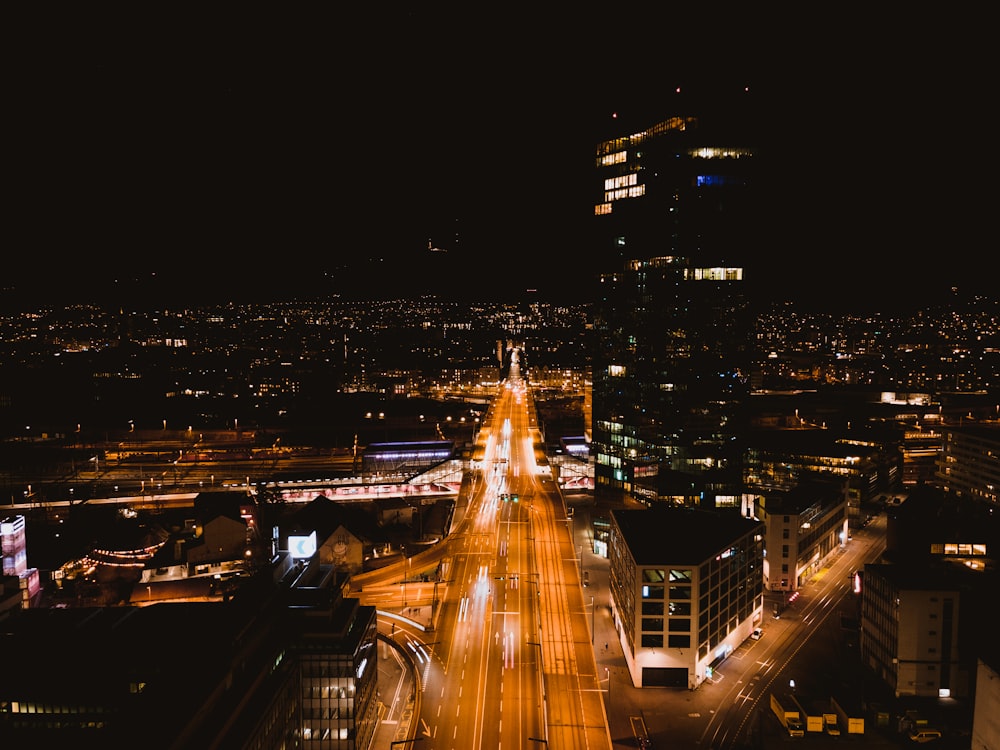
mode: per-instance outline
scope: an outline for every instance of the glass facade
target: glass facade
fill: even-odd
[[[668,496],[684,498],[679,502],[715,507],[739,507],[742,495],[742,439],[752,360],[753,326],[742,264],[756,243],[759,212],[753,178],[756,155],[742,140],[747,136],[738,117],[706,123],[696,117],[676,117],[598,144],[596,165],[599,190],[595,198],[594,226],[600,267],[594,305],[595,352],[593,370],[593,452],[595,456],[595,491],[599,496],[624,494],[650,503]],[[664,486],[675,487],[679,480],[691,487],[688,493],[665,492]]]

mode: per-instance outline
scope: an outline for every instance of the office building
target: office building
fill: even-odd
[[[597,497],[629,497],[653,504],[663,497],[678,497],[677,484],[687,484],[679,502],[707,507],[743,507],[742,464],[746,401],[749,394],[754,321],[743,267],[751,252],[760,252],[756,226],[760,217],[754,176],[758,169],[752,134],[753,118],[745,101],[728,108],[708,107],[703,114],[684,112],[658,119],[616,120],[618,130],[597,145],[594,232],[599,269],[593,312],[594,334],[592,425]]]
[[[21,609],[0,620],[0,649],[3,678],[0,682],[0,734],[13,747],[48,747],[56,737],[61,745],[110,748],[204,748],[264,750],[303,746],[345,750],[369,748],[377,725],[376,609],[343,596],[346,582],[331,566],[282,552],[272,574],[260,573],[228,602],[175,602],[140,606]]]
[[[760,521],[734,513],[658,505],[648,509],[612,510],[608,549],[612,613],[633,684],[637,687],[684,687],[693,689],[712,676],[714,670],[762,621],[763,596],[762,573],[764,526]]]
[[[886,548],[883,554],[883,561],[905,565],[922,564],[929,561],[958,563],[972,570],[996,569],[1000,552],[1000,517],[991,503],[979,498],[954,495],[941,488],[921,484],[908,493],[905,501],[889,503],[886,509]]]
[[[19,606],[26,608],[32,606],[32,602],[36,600],[41,588],[40,576],[37,568],[28,566],[25,516],[20,514],[0,519],[0,564],[2,564],[2,577],[0,583],[0,613],[10,608]]]
[[[772,591],[792,592],[797,590],[811,577],[817,574],[833,555],[845,547],[849,533],[846,482],[828,481],[805,481],[786,491],[768,491],[758,499],[758,515],[766,525],[765,554],[763,569],[765,589]]]
[[[994,507],[1000,504],[1000,422],[985,423],[943,427],[943,447],[939,455],[937,478],[948,491],[960,496],[983,499]]]
[[[773,490],[786,491],[811,478],[826,478],[840,486],[848,501],[847,510],[851,526],[857,529],[864,521],[862,504],[873,500],[879,491],[892,485],[899,459],[898,451],[876,439],[869,433],[859,437],[835,434],[831,429],[771,429],[751,432],[745,459],[745,478],[748,491],[765,496]]]
[[[993,571],[974,570],[961,564],[926,562],[903,565],[867,564],[863,570],[860,654],[862,661],[897,696],[970,698],[975,684],[980,645],[990,640],[989,624],[995,616],[992,611],[998,581]]]

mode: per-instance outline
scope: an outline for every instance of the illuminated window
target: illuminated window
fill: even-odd
[[[625,162],[627,159],[627,151],[618,151],[613,153],[604,155],[599,158],[599,166],[608,166]]]
[[[743,268],[715,267],[709,268],[697,268],[685,269],[684,275],[686,280],[705,281],[740,281],[743,277]]]
[[[637,184],[637,174],[631,174],[609,178],[604,181],[604,189],[607,191]]]

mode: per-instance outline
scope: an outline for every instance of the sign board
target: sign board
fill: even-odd
[[[314,531],[308,536],[288,536],[288,547],[290,555],[294,559],[304,559],[313,557],[317,550],[317,543],[316,532]]]

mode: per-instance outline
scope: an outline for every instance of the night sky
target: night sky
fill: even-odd
[[[774,295],[819,302],[911,299],[956,285],[994,288],[977,262],[995,251],[989,201],[995,165],[991,81],[985,19],[912,17],[812,10],[785,18],[665,13],[622,17],[515,12],[512,6],[449,12],[413,3],[409,9],[327,10],[310,15],[285,10],[160,12],[128,9],[30,10],[10,22],[5,71],[7,143],[7,238],[0,303],[31,304],[23,300],[103,301],[110,296],[199,301],[307,296],[337,291],[384,296],[419,293],[503,299],[533,287],[543,296],[571,296],[593,276],[585,250],[593,146],[614,111],[672,112],[679,98],[748,89],[774,123],[767,146],[775,186],[774,232],[768,246],[753,249]]]

